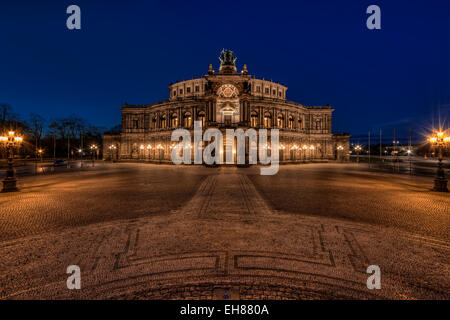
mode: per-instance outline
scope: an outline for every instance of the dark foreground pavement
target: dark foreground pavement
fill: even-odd
[[[23,178],[21,193],[0,195],[0,297],[5,299],[42,298],[157,298],[220,299],[226,294],[232,299],[265,299],[376,298],[411,299],[429,298],[448,299],[450,286],[449,195],[429,192],[431,181],[424,178],[363,172],[356,165],[328,164],[282,166],[277,176],[259,176],[259,169],[184,167],[135,164],[115,164],[87,171]],[[80,265],[82,276],[82,290],[68,290],[66,268],[70,265]],[[368,265],[377,265],[381,268],[382,290],[369,290],[366,286]]]

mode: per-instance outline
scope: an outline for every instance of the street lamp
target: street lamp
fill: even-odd
[[[8,168],[6,172],[6,176],[3,182],[3,187],[2,192],[14,192],[19,190],[16,184],[17,181],[14,168],[13,166],[14,156],[13,152],[15,147],[21,144],[23,140],[23,138],[16,135],[14,131],[9,131],[7,136],[0,136],[0,142],[5,143],[8,157]]]
[[[442,161],[443,157],[443,148],[446,144],[450,142],[450,136],[446,136],[442,130],[433,134],[428,140],[429,142],[438,147],[439,156],[438,163],[438,167],[436,177],[434,181],[434,186],[433,190],[440,192],[448,192],[447,185],[447,180],[445,177],[445,173],[443,167]]]
[[[343,161],[342,153],[344,149],[345,148],[341,145],[340,144],[337,148],[338,152],[338,156],[341,161]]]
[[[359,163],[359,154],[362,149],[363,148],[359,145],[356,145],[355,148],[354,148],[357,154],[357,163]]]
[[[307,145],[303,145],[302,147],[303,151],[303,154],[304,162],[306,162],[306,155]]]
[[[315,149],[314,145],[311,145],[310,148],[310,160],[314,159],[313,158],[314,149]]]
[[[115,161],[114,160],[114,154],[117,147],[114,145],[110,145],[109,148],[110,152],[111,162]]]
[[[78,151],[80,159],[80,168],[83,168],[83,151],[80,147],[77,151]]]
[[[147,151],[148,159],[149,161],[152,157],[151,152],[152,154],[152,147],[149,143],[147,146]]]
[[[97,145],[94,144],[90,146],[91,151],[92,155],[92,167],[96,166],[95,165],[95,159],[94,157],[95,153],[98,149]]]

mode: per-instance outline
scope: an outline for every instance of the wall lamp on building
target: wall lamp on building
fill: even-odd
[[[438,160],[438,166],[436,176],[434,182],[434,186],[433,190],[440,192],[448,192],[447,185],[447,179],[446,179],[442,161],[443,159],[443,149],[450,141],[450,136],[447,136],[444,131],[440,130],[440,131],[433,133],[434,134],[427,139],[430,143],[438,148],[439,157]]]
[[[19,136],[18,137],[14,131],[9,131],[7,135],[0,137],[0,142],[6,145],[6,149],[8,157],[8,167],[5,178],[3,181],[3,187],[2,192],[14,192],[19,190],[17,186],[17,179],[15,174],[15,170],[13,166],[14,156],[14,147],[18,146],[23,142],[23,138]]]

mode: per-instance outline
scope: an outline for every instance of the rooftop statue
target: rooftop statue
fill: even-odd
[[[224,72],[236,72],[236,68],[235,63],[237,58],[236,57],[233,52],[233,51],[227,49],[223,49],[218,59],[222,62],[221,63],[219,71]]]

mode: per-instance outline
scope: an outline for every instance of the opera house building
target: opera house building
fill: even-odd
[[[231,50],[223,50],[219,58],[221,63],[217,72],[210,63],[206,76],[198,78],[169,84],[169,96],[167,100],[149,104],[130,105],[126,104],[122,106],[122,130],[120,134],[104,134],[103,155],[105,159],[116,160],[137,160],[166,163],[171,162],[171,150],[174,144],[171,140],[171,134],[174,129],[182,128],[193,131],[195,121],[201,121],[203,130],[210,128],[219,128],[225,134],[226,129],[239,128],[246,130],[250,128],[259,129],[279,129],[279,161],[283,163],[312,161],[347,160],[349,152],[349,135],[344,133],[332,133],[332,116],[333,110],[331,106],[307,106],[287,99],[287,86],[250,75],[245,64],[239,73],[236,67],[236,58]]]

